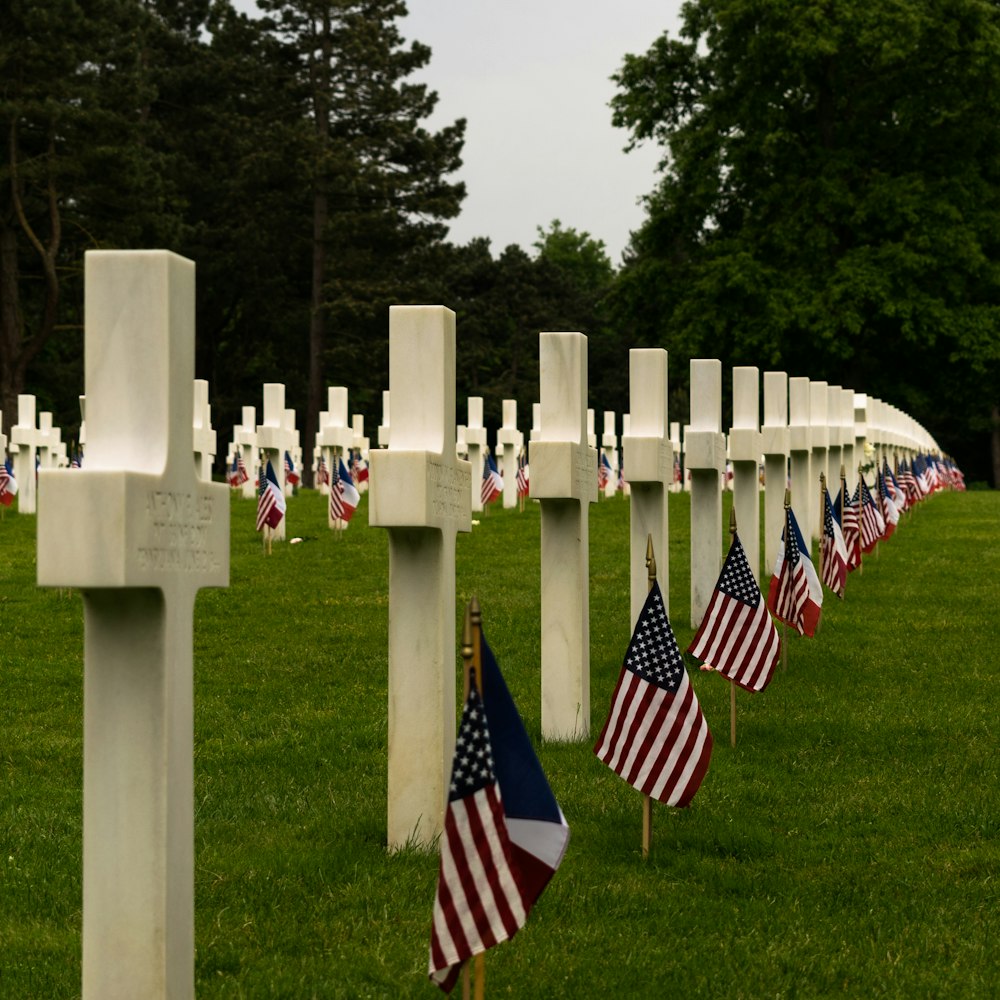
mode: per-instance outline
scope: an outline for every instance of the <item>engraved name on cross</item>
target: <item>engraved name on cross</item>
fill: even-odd
[[[82,470],[46,470],[39,476],[38,581],[41,586],[78,587],[83,593],[85,622],[83,808],[83,1000],[175,1000],[194,996],[193,608],[198,588],[229,585],[229,503],[226,485],[198,481],[191,461],[194,357],[194,263],[166,251],[91,251],[85,257],[85,364],[89,430],[87,460]]]

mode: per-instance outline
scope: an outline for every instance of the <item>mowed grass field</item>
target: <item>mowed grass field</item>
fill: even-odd
[[[818,636],[789,640],[788,666],[762,695],[738,694],[738,746],[729,745],[729,686],[690,663],[692,680],[716,740],[711,768],[690,809],[655,807],[652,856],[640,858],[641,797],[595,759],[589,742],[556,745],[539,740],[539,505],[520,512],[494,509],[458,541],[457,594],[480,598],[486,632],[573,833],[565,860],[520,933],[487,956],[487,996],[584,998],[674,996],[692,998],[994,998],[1000,995],[1000,568],[1000,493],[939,494],[921,505],[849,582],[844,603],[828,597]],[[231,584],[199,595],[195,620],[196,986],[199,998],[435,997],[440,992],[426,980],[427,946],[437,875],[437,852],[386,851],[387,535],[367,525],[366,501],[342,538],[325,528],[325,498],[306,490],[289,501],[288,535],[304,539],[263,556],[251,501],[232,498]],[[80,993],[81,876],[82,598],[35,587],[35,518],[8,513],[0,526],[0,998],[74,998]],[[618,496],[590,508],[592,735],[603,722],[629,637],[628,500]],[[689,644],[688,498],[671,495],[670,612],[681,648]]]

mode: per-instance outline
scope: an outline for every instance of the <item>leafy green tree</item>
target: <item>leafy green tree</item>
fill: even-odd
[[[300,187],[310,195],[310,229],[288,235],[310,247],[307,410],[304,437],[308,442],[316,432],[329,362],[358,361],[376,318],[384,322],[383,309],[405,286],[411,258],[424,243],[442,240],[447,231],[443,221],[457,214],[465,187],[445,179],[460,166],[464,120],[431,134],[422,124],[435,108],[436,94],[409,78],[430,60],[430,48],[417,42],[406,44],[396,22],[407,13],[403,0],[260,0],[259,6],[268,16],[261,25],[282,48],[290,71],[283,88],[296,117],[310,127],[296,171]],[[336,330],[339,341],[352,345],[349,360],[329,342],[328,330]]]
[[[922,421],[967,468],[983,469],[987,449],[971,450],[970,440],[983,441],[1000,399],[1000,7],[987,0],[925,0],[919,3],[849,0],[804,5],[790,0],[692,0],[683,7],[681,38],[659,37],[644,55],[627,56],[617,78],[614,123],[629,129],[634,143],[651,140],[664,146],[660,184],[647,200],[648,218],[634,238],[611,304],[619,322],[631,324],[640,343],[663,343],[682,356],[720,356],[726,364],[753,363],[863,389],[902,407]],[[942,422],[942,402],[950,392],[964,401]]]

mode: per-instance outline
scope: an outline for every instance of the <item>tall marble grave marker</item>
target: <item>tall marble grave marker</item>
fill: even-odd
[[[470,501],[472,511],[483,511],[483,506],[481,492],[481,488],[487,443],[487,435],[483,423],[483,397],[468,397],[468,422],[466,426],[464,438],[471,469]]]
[[[285,394],[285,385],[278,383],[264,383],[263,388],[263,423],[257,427],[257,446],[261,452],[260,468],[262,477],[269,460],[280,489],[285,492],[284,450],[291,445],[284,428],[285,412],[284,400]],[[283,541],[286,537],[287,512],[274,529],[271,538],[277,541]]]
[[[248,480],[241,485],[242,497],[247,498],[253,498],[256,493],[255,481],[259,473],[259,466],[257,446],[256,419],[255,406],[243,406],[241,410],[241,424],[234,428],[234,445],[243,459],[247,472]]]
[[[325,459],[332,481],[337,470],[342,456],[346,467],[350,466],[350,449],[354,446],[354,429],[348,425],[348,388],[341,386],[330,386],[328,390],[328,408],[320,414],[320,429],[316,437],[316,445]],[[347,524],[332,517],[328,505],[328,527],[333,528],[344,528]],[[321,491],[328,494],[328,488]]]
[[[81,588],[85,619],[83,815],[83,1000],[185,1000],[194,996],[193,607],[198,588],[229,585],[229,504],[226,485],[201,482],[193,470],[191,446],[194,360],[194,264],[166,251],[91,251],[85,256],[85,363],[89,426],[87,461],[82,470],[49,470],[41,473],[38,533],[38,583],[43,586]]]
[[[830,438],[828,412],[829,386],[826,381],[811,381],[809,390],[810,408],[810,437],[811,449],[810,478],[807,493],[793,498],[793,506],[802,512],[799,518],[801,530],[807,543],[819,539],[819,500],[820,474],[827,471],[828,450]],[[804,518],[808,524],[808,532],[801,523]]]
[[[649,591],[646,557],[647,539],[651,536],[657,572],[666,612],[669,617],[669,528],[667,492],[672,479],[672,447],[668,434],[669,424],[667,410],[668,375],[668,354],[661,348],[629,350],[630,392],[630,418],[628,432],[622,439],[622,457],[631,485],[630,518],[630,594],[631,624],[635,625]]]
[[[377,443],[380,448],[385,448],[389,446],[390,436],[390,394],[389,390],[383,390],[382,395],[382,421],[379,425],[377,431]]]
[[[209,385],[207,380],[195,378],[193,389],[193,445],[195,469],[200,479],[209,483],[212,478],[212,467],[217,450],[217,435],[211,424],[211,407],[209,401]]]
[[[10,443],[13,454],[13,465],[18,487],[18,512],[26,514],[36,514],[36,461],[41,435],[36,425],[36,399],[34,395],[22,394],[18,396],[18,422],[10,429]]]
[[[412,842],[428,847],[442,830],[455,737],[455,561],[456,531],[471,531],[471,476],[469,463],[455,458],[455,313],[441,306],[391,306],[390,311],[390,389],[395,417],[389,448],[371,453],[369,524],[389,529],[388,842],[391,849]]]
[[[759,429],[759,369],[753,365],[733,368],[733,422],[729,437],[729,450],[733,468],[733,503],[736,515],[737,530],[755,580],[759,583],[761,578],[759,526],[760,521],[759,470],[761,452],[761,435]]]
[[[601,440],[601,448],[608,461],[610,469],[604,491],[606,497],[614,497],[617,492],[617,479],[619,458],[618,453],[618,444],[615,411],[605,410],[603,415],[604,417],[603,432]]]
[[[541,502],[541,732],[546,739],[574,740],[588,737],[590,725],[589,593],[589,503],[597,502],[597,451],[587,442],[587,338],[578,332],[540,333],[540,388],[541,424],[539,434],[531,443],[531,494]]]
[[[788,421],[788,378],[786,372],[764,372],[764,420],[761,432],[761,449],[764,455],[765,475],[765,506],[764,531],[765,577],[773,573],[785,520],[784,500],[788,476],[789,438]]]
[[[517,400],[505,399],[502,403],[502,426],[497,433],[497,448],[502,462],[504,487],[503,496],[503,508],[512,508],[517,506],[517,485],[516,481],[517,457],[523,442],[523,435],[517,428]]]
[[[726,463],[725,437],[721,431],[721,361],[713,359],[692,359],[690,363],[690,427],[685,436],[686,465],[690,472],[691,519],[691,627],[697,629],[703,618],[720,572],[722,556],[722,512],[721,479]]]
[[[791,502],[794,509],[800,512],[798,519],[803,521],[808,494],[812,487],[811,468],[811,452],[812,444],[810,420],[810,380],[805,377],[790,377],[789,382],[789,433]],[[800,524],[806,542],[811,536],[807,529]]]

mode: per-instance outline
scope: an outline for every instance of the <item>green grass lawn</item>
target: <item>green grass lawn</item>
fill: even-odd
[[[690,809],[655,808],[652,856],[640,859],[641,797],[594,758],[590,744],[539,744],[539,756],[573,832],[565,861],[520,934],[487,955],[487,996],[586,998],[666,996],[717,998],[813,997],[994,998],[1000,990],[1000,678],[996,623],[1000,597],[1000,493],[941,494],[922,504],[848,583],[846,602],[828,597],[818,637],[790,639],[788,666],[762,695],[738,695],[738,747],[729,747],[729,687],[721,678],[692,669],[692,679],[716,740],[711,768]],[[289,502],[289,534],[305,540],[263,557],[251,502],[233,497],[231,587],[199,595],[195,626],[196,978],[199,998],[432,997],[441,994],[425,977],[438,854],[385,851],[387,535],[368,526],[365,500],[343,538],[326,530],[324,498],[307,491]],[[0,525],[4,566],[0,589],[0,997],[53,999],[79,996],[81,915],[82,598],[35,587],[34,518],[9,513]],[[533,739],[539,733],[539,507],[530,503],[525,512],[494,510],[458,542],[457,589],[460,601],[478,595],[487,635]],[[590,508],[592,731],[600,730],[629,637],[628,501],[617,497]],[[688,500],[671,496],[670,613],[681,648],[689,644]]]

